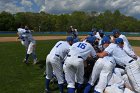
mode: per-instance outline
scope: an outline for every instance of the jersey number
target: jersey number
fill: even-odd
[[[85,48],[87,44],[83,43],[78,43],[80,44],[76,47],[83,49],[85,49]]]
[[[62,43],[59,43],[56,47],[58,48]]]

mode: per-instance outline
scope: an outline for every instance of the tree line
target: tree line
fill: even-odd
[[[43,12],[38,13],[26,12],[19,12],[15,14],[12,14],[4,11],[0,13],[0,31],[16,31],[18,27],[19,27],[22,25],[26,25],[32,30],[36,32],[43,31],[67,31],[70,25],[71,27],[71,25],[75,28],[79,30],[77,31],[91,31],[92,28],[102,29],[105,31],[110,31],[115,28],[117,28],[125,32],[136,32],[140,31],[140,20],[137,20],[137,19],[130,16],[126,16],[122,14],[121,14],[119,10],[112,12],[108,10],[107,10],[103,13],[99,13],[95,11],[90,12],[76,11],[75,11],[70,14],[51,14]]]

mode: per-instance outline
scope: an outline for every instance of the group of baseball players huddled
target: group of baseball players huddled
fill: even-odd
[[[73,27],[70,27],[72,31],[68,31],[68,35],[64,41],[58,41],[51,50],[49,54],[47,55],[46,60],[46,68],[45,93],[53,93],[49,87],[51,80],[54,76],[57,80],[60,93],[64,93],[64,86],[66,83],[67,87],[67,93],[92,93],[90,92],[97,93],[140,93],[140,59],[134,52],[125,35],[122,35],[120,31],[117,29],[113,30],[111,35],[105,35],[105,34],[103,30],[92,29],[85,38],[79,39],[77,29],[73,29]],[[34,46],[35,45],[35,41],[29,40],[27,45],[27,51],[25,59],[25,62],[28,63],[28,56],[33,53],[33,59],[35,60],[35,64],[37,59],[35,55],[35,52],[29,52],[29,48],[30,44]],[[20,32],[19,34],[20,40],[23,36],[20,37]],[[28,31],[25,33],[30,34]]]

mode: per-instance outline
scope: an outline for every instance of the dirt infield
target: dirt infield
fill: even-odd
[[[49,40],[60,39],[64,39],[67,37],[65,36],[34,36],[35,40]],[[18,37],[0,37],[0,42],[13,42],[20,41],[16,38]],[[140,56],[140,47],[133,47],[135,51],[137,54],[138,55]],[[127,37],[129,41],[130,40],[140,40],[140,37]],[[83,38],[86,36],[81,36],[78,38]]]
[[[60,39],[65,39],[67,37],[65,36],[34,36],[35,40],[47,40]],[[20,41],[16,38],[18,37],[0,37],[0,42],[11,42]],[[140,40],[140,37],[126,37],[130,40]],[[84,38],[86,36],[79,36],[79,38]]]

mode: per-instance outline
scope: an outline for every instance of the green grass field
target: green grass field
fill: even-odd
[[[21,42],[0,43],[0,79],[0,93],[43,93],[44,91],[45,86],[44,85],[45,81],[45,77],[43,77],[43,73],[45,69],[45,60],[47,55],[52,47],[58,41],[37,41],[37,47],[36,52],[39,60],[39,64],[34,65],[33,66],[31,61],[31,64],[27,65],[22,62],[23,59],[25,54],[25,50],[23,46],[19,43]]]
[[[24,57],[25,53],[25,49],[24,48],[20,43],[21,42],[14,42],[0,43],[0,93],[42,93],[44,92],[45,84],[45,77],[43,77],[43,75],[45,68],[45,60],[47,55],[51,49],[57,41],[58,40],[52,40],[50,41],[37,41],[37,46],[36,51],[39,62],[39,64],[33,65],[32,66],[32,61],[30,61],[30,64],[28,65],[24,64],[22,61]],[[130,43],[134,46],[140,46],[140,41],[136,40],[131,40]],[[54,93],[59,93],[57,89]],[[29,59],[31,60],[33,59]]]

